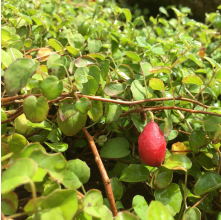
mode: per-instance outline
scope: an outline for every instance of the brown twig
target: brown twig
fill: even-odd
[[[192,134],[178,129],[176,130],[180,133],[182,133],[187,135],[191,135]]]
[[[36,131],[32,132],[32,133],[25,136],[27,138],[28,138],[36,134],[40,133],[43,129],[39,129]]]
[[[173,97],[156,98],[152,99],[147,99],[136,101],[125,101],[109,99],[100,97],[101,96],[95,96],[83,95],[76,92],[75,94],[80,98],[83,97],[85,97],[91,100],[95,100],[99,101],[108,102],[125,105],[133,105],[145,103],[150,102],[166,101],[173,100]],[[24,99],[29,96],[32,95],[36,96],[37,97],[42,96],[42,94],[27,94],[25,95],[20,95],[11,97],[3,98],[1,99],[1,103],[3,103],[15,100]],[[180,96],[176,97],[175,96],[175,100],[178,100],[190,102],[201,106],[207,108],[209,108],[209,106],[203,104],[195,100],[184,98]],[[63,93],[59,96],[62,97],[71,97],[71,95],[66,93]],[[53,100],[49,101],[51,102],[55,101]],[[59,98],[58,96],[57,100]]]
[[[104,166],[99,154],[92,136],[89,134],[85,128],[82,129],[82,130],[90,146],[95,158],[95,160],[99,169],[100,173],[101,174],[105,189],[109,203],[113,216],[116,216],[118,212],[117,213],[117,209],[111,186],[111,183]]]
[[[196,204],[192,206],[192,208],[197,206],[208,196],[210,192],[209,192],[203,196]]]
[[[13,121],[13,120],[22,114],[23,114],[23,110],[19,112],[6,120],[2,121],[1,120],[1,124],[2,124]]]
[[[82,198],[86,197],[82,194],[82,193],[77,190],[78,197],[79,196]]]
[[[221,114],[211,112],[196,110],[187,109],[174,106],[164,106],[162,107],[153,108],[137,109],[131,110],[126,112],[122,114],[121,113],[121,117],[123,117],[132,114],[130,113],[140,112],[153,111],[157,111],[166,110],[164,109],[170,110],[174,109],[175,110],[179,110],[192,113],[196,113],[205,114],[212,115],[216,116],[221,117]]]
[[[168,151],[173,153],[174,152],[194,152],[191,150],[177,150],[179,151],[174,150],[170,150]]]

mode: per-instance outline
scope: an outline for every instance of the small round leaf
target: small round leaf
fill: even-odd
[[[55,99],[62,93],[63,89],[63,83],[62,81],[58,81],[58,78],[55,76],[50,76],[45,79],[44,80],[41,84],[41,90],[44,96],[45,97],[49,100],[51,100]]]
[[[49,107],[47,101],[47,99],[41,96],[37,98],[34,96],[29,96],[24,100],[24,104],[23,106],[25,115],[27,119],[34,123],[38,123],[43,121],[45,120],[48,113]]]

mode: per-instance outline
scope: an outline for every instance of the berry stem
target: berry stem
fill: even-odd
[[[154,116],[152,112],[150,111],[148,111],[149,115],[150,115],[151,121],[152,123],[154,120]]]

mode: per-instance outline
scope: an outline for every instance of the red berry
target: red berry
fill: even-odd
[[[163,134],[158,125],[153,121],[150,121],[145,127],[138,139],[139,151],[140,156],[142,160],[146,165],[154,167],[159,167],[162,163],[165,158],[166,152],[166,142]]]

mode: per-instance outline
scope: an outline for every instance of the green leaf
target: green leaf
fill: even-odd
[[[165,205],[171,214],[174,216],[178,213],[179,213],[181,207],[182,201],[182,194],[179,185],[178,185],[174,183],[169,184],[166,188],[158,190],[155,190],[154,194],[156,201],[158,201]]]
[[[14,189],[22,184],[29,183],[37,170],[37,164],[32,160],[28,158],[21,158],[17,160],[5,171],[4,170],[1,180],[1,193],[7,193]]]
[[[101,76],[103,80],[107,80],[106,79],[109,69],[109,60],[100,60],[102,61],[97,61],[98,63],[99,68],[101,71]]]
[[[31,17],[29,17],[29,16],[19,12],[18,15],[25,20],[31,25],[33,24],[32,21]]]
[[[178,135],[178,131],[176,130],[172,130],[169,135],[168,137],[165,137],[166,141],[172,140],[176,138]]]
[[[1,40],[4,41],[9,41],[11,39],[11,35],[8,29],[7,29],[3,27],[1,29]]]
[[[71,52],[72,56],[73,54],[75,58],[76,57],[79,55],[80,51],[80,50],[75,48],[71,46],[67,46],[66,48],[70,54]]]
[[[145,219],[152,220],[174,220],[174,219],[168,210],[161,202],[157,201],[151,201],[151,202],[148,208],[147,213],[147,218]]]
[[[85,56],[80,57],[75,60],[75,66],[78,67],[85,67],[89,65],[96,64],[96,59],[93,58],[89,56],[83,55]]]
[[[38,165],[40,167],[46,170],[54,181],[56,181],[61,182],[64,176],[65,170],[66,170],[67,162],[62,154],[60,153],[49,154],[45,152],[40,148],[38,149],[33,149],[32,147],[32,152],[30,152],[29,158],[30,158],[35,161]],[[28,149],[27,147],[26,151]],[[31,148],[31,145],[30,146]]]
[[[98,59],[103,60],[105,60],[105,55],[100,53],[91,53],[87,55],[89,56],[98,60]],[[97,62],[98,62],[98,61],[97,60]]]
[[[221,176],[218,174],[214,172],[209,172],[204,174],[203,174],[197,181],[194,187],[194,194],[198,195],[202,195],[204,194],[215,190],[221,188]]]
[[[138,131],[141,133],[148,122],[149,121],[142,121],[140,115],[135,114],[137,113],[132,113],[131,116],[131,118]]]
[[[49,75],[53,75],[58,77],[58,79],[63,79],[67,74],[66,70],[68,69],[71,61],[71,59],[67,54],[66,56],[62,56],[62,57],[56,60],[52,63],[51,62],[50,67],[48,64],[49,71],[48,69]]]
[[[127,211],[121,211],[123,212],[118,212],[117,217],[116,215],[115,220],[138,220],[138,217]]]
[[[163,81],[157,78],[151,78],[149,81],[149,86],[154,90],[164,90],[164,85]]]
[[[10,151],[8,147],[5,143],[1,143],[1,164],[2,166],[7,165],[10,160],[10,158],[13,154],[13,151],[11,154]]]
[[[133,60],[133,61],[140,62],[141,60],[139,56],[134,52],[130,51],[126,51],[126,53],[127,57]]]
[[[147,213],[148,205],[146,201],[143,196],[137,195],[133,198],[132,205],[134,209],[134,210],[138,216],[141,220],[146,220],[147,218]]]
[[[101,72],[99,68],[97,66],[93,65],[91,67],[90,65],[88,76],[92,76],[91,77],[87,79],[89,80],[87,82],[82,84],[83,86],[83,87],[82,91],[81,91],[83,95],[95,95],[97,90],[98,90],[100,79],[100,72]]]
[[[160,46],[155,46],[155,45],[151,47],[152,54],[153,53],[159,55],[164,55],[165,53],[162,47]]]
[[[148,98],[151,98],[152,96],[153,91],[151,87],[147,86],[147,98],[146,96],[146,90],[144,86],[143,88],[142,82],[138,80],[134,80],[131,86],[131,90],[135,101],[142,100]]]
[[[49,143],[45,142],[45,144],[49,146],[53,151],[58,152],[65,152],[67,150],[68,146],[68,144],[63,142],[55,143]]]
[[[34,150],[38,150],[40,149],[45,152],[46,151],[44,147],[40,144],[38,142],[36,143],[32,143],[27,145],[21,152],[20,156],[21,158],[24,157],[29,157]]]
[[[57,122],[60,129],[65,135],[70,136],[71,136],[79,132],[85,125],[87,118],[87,114],[83,114],[78,111],[77,110],[75,105],[73,99],[67,99],[62,102],[61,103],[59,109],[59,113],[57,118]]]
[[[200,153],[196,158],[196,160],[203,168],[208,169],[213,169],[213,165],[214,166],[211,158],[207,156],[203,153]]]
[[[149,69],[148,71],[151,73],[161,73],[161,72],[169,74],[171,73],[171,69],[165,66],[156,66],[154,67]]]
[[[204,123],[204,127],[206,131],[217,131],[218,129],[218,124],[220,124],[221,122],[221,117],[215,116],[208,116]]]
[[[211,64],[214,69],[217,64],[217,62],[213,59],[205,56],[204,59],[205,59]]]
[[[101,101],[93,100],[91,100],[92,108],[88,111],[88,115],[91,119],[92,120],[95,122],[99,120],[102,117],[103,113],[103,105]]]
[[[82,35],[78,33],[73,35],[71,32],[68,32],[67,34],[67,38],[69,43],[71,47],[78,49],[82,48],[83,44],[84,46],[85,39]]]
[[[121,181],[118,179],[118,178],[114,177],[110,179],[111,181],[111,185],[115,200],[120,200],[123,195],[124,189],[125,188]]]
[[[9,67],[9,66],[14,60],[8,53],[1,49],[1,63],[5,64],[4,65],[4,66]]]
[[[27,121],[27,125],[34,128],[40,128],[51,131],[52,129],[52,127],[48,122],[44,121],[40,123],[33,123],[29,121]]]
[[[57,98],[63,91],[63,81],[58,81],[58,78],[55,76],[50,76],[43,80],[43,81],[40,86],[41,88],[42,93],[48,100],[52,100]]]
[[[71,20],[67,19],[64,20],[57,26],[56,31],[58,32],[61,28],[65,26],[66,28],[71,22]]]
[[[63,100],[60,104],[58,112],[59,114],[59,118],[60,118],[62,122],[66,121],[66,120],[77,113],[77,110],[73,99],[72,98],[68,98],[68,99]]]
[[[123,11],[125,15],[127,23],[128,22],[132,20],[132,16],[130,10],[125,8],[124,7]]]
[[[42,220],[55,219],[59,216],[59,220],[72,220],[78,209],[78,204],[77,193],[75,189],[63,189],[61,190],[56,190],[50,194],[49,195],[46,199],[44,199],[41,205],[41,209],[44,211],[40,213],[40,215]]]
[[[122,171],[122,173],[120,179],[121,181],[128,182],[139,182],[147,180],[149,177],[149,171],[145,166],[138,164],[132,164],[128,166]]]
[[[105,120],[107,124],[109,124],[113,122],[118,120],[121,114],[122,110],[121,106],[120,104],[110,103],[107,102],[105,106],[105,112],[106,118]]]
[[[21,152],[24,148],[29,143],[26,138],[22,135],[15,133],[10,136],[2,136],[1,142],[5,143],[8,147],[10,151],[11,152],[15,153],[12,155],[10,163],[14,161],[12,160],[19,158]]]
[[[166,137],[168,137],[173,128],[173,120],[172,122],[171,118],[166,118],[165,120],[164,135]]]
[[[201,58],[196,54],[189,54],[188,58],[194,61],[198,66],[203,67],[203,62]]]
[[[160,167],[154,174],[151,180],[151,183],[150,184],[152,188],[156,189],[160,189],[164,188],[171,183],[173,176],[173,171],[170,170],[163,167]]]
[[[82,113],[86,113],[91,109],[92,105],[88,98],[84,97],[83,97],[75,103],[77,104],[75,105],[77,110]]]
[[[185,41],[192,41],[193,39],[194,38],[188,35],[189,34],[181,33],[179,36],[179,37],[181,40],[182,41],[185,43],[187,42]],[[193,55],[193,59],[194,58],[194,54],[191,55]],[[196,62],[194,60],[192,61]],[[191,58],[190,57],[190,59],[191,59]]]
[[[100,214],[99,212],[99,208],[101,208],[103,204],[103,198],[101,192],[95,189],[91,189],[93,190],[89,190],[85,196],[83,203],[84,211],[88,214],[98,218],[102,216]]]
[[[201,214],[200,210],[196,207],[191,208],[190,206],[185,212],[183,218],[183,220],[201,220]]]
[[[101,47],[102,47],[102,44],[100,40],[94,40],[88,39],[88,45],[90,54],[91,53],[95,53],[99,52]]]
[[[4,135],[6,132],[7,127],[7,123],[3,123],[5,124],[1,124],[1,135]],[[1,110],[1,121],[7,120],[8,118],[6,114],[2,108]]]
[[[206,133],[202,131],[193,131],[190,136],[189,139],[189,146],[193,151],[194,152],[198,152],[199,148],[205,144],[206,138]]]
[[[195,84],[201,86],[203,83],[201,79],[197,76],[194,76],[190,75],[182,79],[182,82],[186,84]]]
[[[146,42],[148,41],[144,40],[146,39],[141,36],[138,37],[136,37],[136,39],[138,43],[138,44],[140,47],[144,47],[148,49],[152,48],[151,47],[151,45]]]
[[[67,168],[65,172],[64,179],[63,177],[62,184],[67,188],[74,188],[78,189],[80,187],[89,180],[90,174],[90,169],[85,162],[82,161],[78,159],[74,159],[76,160],[69,160],[67,164]]]
[[[58,41],[54,39],[49,39],[48,42],[49,45],[55,49],[55,51],[59,51],[64,49],[63,48],[62,44]]]
[[[125,79],[129,79],[134,78],[134,74],[130,67],[131,66],[129,66],[125,64],[121,64],[118,68],[117,71],[118,75],[123,78]]]
[[[14,192],[8,192],[10,193],[2,194],[1,199],[1,211],[2,211],[4,215],[11,215],[15,214],[18,207],[18,197],[16,193]]]
[[[28,96],[24,101],[23,107],[24,111],[24,113],[27,119],[34,123],[39,123],[45,120],[47,116],[49,108],[47,101],[47,99],[41,96],[37,98],[34,96]]]
[[[191,168],[192,164],[190,160],[187,156],[180,154],[175,154],[177,155],[172,155],[167,159],[166,160],[162,166],[168,169],[177,170],[183,170],[185,171]]]
[[[115,138],[113,138],[108,140],[101,149],[100,154],[101,157],[112,158],[121,158],[126,156],[130,154],[129,145],[129,143],[125,138],[119,137]]]
[[[9,96],[12,96],[19,92],[27,83],[29,78],[34,74],[39,64],[37,63],[34,62],[36,61],[26,58],[16,59],[13,63],[12,62],[6,70],[4,74],[4,78],[5,86],[6,91]]]
[[[162,5],[159,9],[160,12],[164,14],[168,17],[169,15],[166,9],[165,9]]]
[[[122,83],[122,84],[115,82],[110,82],[106,84],[104,88],[104,93],[108,96],[115,96],[121,93],[126,89],[127,85],[126,83]]]
[[[23,114],[19,116],[15,119],[14,123],[15,121],[15,127],[16,131],[22,134],[25,134],[28,130],[28,125],[27,123],[28,121],[25,115],[26,114]]]

